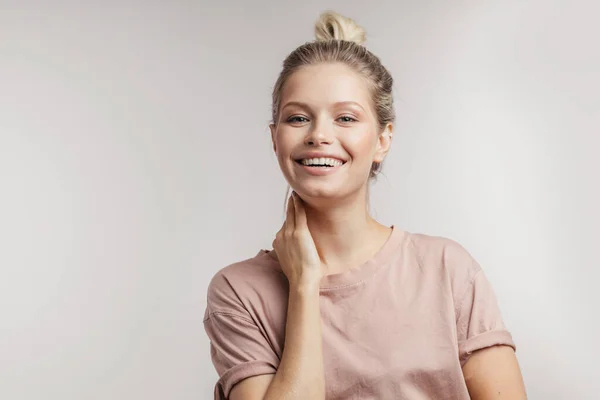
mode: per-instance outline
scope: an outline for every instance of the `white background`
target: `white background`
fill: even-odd
[[[270,92],[285,56],[297,46],[313,38],[312,26],[321,11],[330,8],[354,18],[368,30],[367,46],[380,57],[395,78],[397,120],[394,146],[372,195],[373,212],[381,221],[407,230],[450,237],[464,245],[482,264],[498,295],[505,321],[514,336],[530,399],[598,399],[600,395],[599,347],[600,133],[600,7],[597,2],[565,1],[286,1],[40,2],[0,0],[0,397],[4,400],[209,399],[216,379],[202,322],[207,284],[217,270],[269,246],[282,220],[286,186],[272,153],[269,134]]]

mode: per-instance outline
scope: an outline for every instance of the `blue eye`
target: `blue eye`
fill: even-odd
[[[297,123],[301,123],[306,122],[309,120],[304,117],[300,116],[291,116],[287,121],[287,122],[292,123],[296,122]]]
[[[338,120],[341,120],[341,122],[348,123],[353,122],[357,122],[357,120],[349,116],[343,116],[338,118]]]

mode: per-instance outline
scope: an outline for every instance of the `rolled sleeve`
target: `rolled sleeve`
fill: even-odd
[[[215,312],[208,315],[204,320],[205,330],[210,340],[210,347],[212,362],[219,376],[218,380],[215,386],[214,395],[214,400],[224,400],[229,398],[230,391],[236,384],[245,379],[253,376],[276,373],[279,360],[266,339],[252,320],[247,317],[230,313]]]
[[[471,354],[478,350],[498,345],[505,345],[517,350],[512,336],[505,326],[501,314],[495,294],[483,271],[480,269],[473,278],[462,298],[457,315],[457,331],[460,361],[462,367],[467,362]]]

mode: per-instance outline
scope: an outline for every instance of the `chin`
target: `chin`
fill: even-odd
[[[301,197],[303,196],[314,199],[335,199],[340,197],[341,195],[339,191],[335,191],[331,189],[320,189],[304,190],[300,189],[297,193],[299,193]]]
[[[316,203],[325,205],[331,201],[336,201],[349,195],[348,188],[343,188],[331,185],[301,185],[295,184],[290,186],[306,201],[310,203]]]

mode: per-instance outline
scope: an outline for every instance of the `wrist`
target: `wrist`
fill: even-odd
[[[320,284],[320,277],[318,278],[307,278],[291,281],[290,282],[290,291],[293,291],[299,294],[311,294],[319,292]]]

